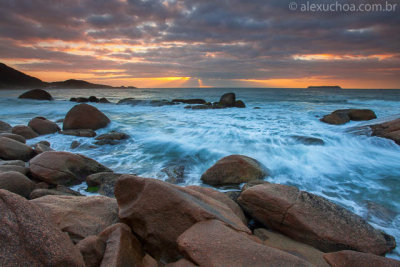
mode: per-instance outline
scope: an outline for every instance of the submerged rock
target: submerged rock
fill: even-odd
[[[40,135],[43,135],[55,133],[59,131],[60,129],[58,125],[54,122],[50,121],[43,117],[34,117],[28,124],[28,126],[32,128],[32,130],[33,130]]]
[[[301,136],[293,135],[292,138],[298,142],[307,145],[323,145],[325,144],[324,140],[323,140],[319,138],[306,136]]]
[[[64,120],[63,125],[63,130],[86,129],[95,130],[106,127],[110,123],[110,119],[103,113],[96,108],[87,104],[80,104],[73,107],[67,114]]]
[[[377,118],[375,113],[371,110],[367,109],[345,109],[341,110],[337,110],[328,115],[326,115],[320,120],[323,122],[330,124],[339,125],[344,124],[350,121],[351,120],[356,121],[360,121],[371,120]]]
[[[15,134],[22,136],[26,139],[31,139],[35,138],[39,136],[39,134],[34,131],[33,130],[33,129],[28,126],[22,125],[17,125],[12,128],[12,133]]]
[[[219,185],[238,184],[254,180],[262,179],[269,175],[267,170],[261,163],[256,160],[246,156],[240,155],[233,155],[222,158],[218,161],[201,176],[201,180],[206,184],[218,186]]]
[[[18,98],[23,99],[43,100],[49,100],[47,101],[53,100],[53,98],[47,91],[40,89],[35,89],[26,92],[20,95]]]
[[[251,187],[243,192],[237,200],[242,207],[249,215],[270,228],[278,231],[296,240],[313,246],[325,252],[331,252],[348,249],[382,255],[392,250],[395,246],[394,238],[380,231],[375,229],[360,217],[342,207],[337,205],[322,197],[302,191],[295,187],[276,184],[265,184]]]
[[[0,158],[4,160],[19,160],[26,161],[30,159],[34,154],[34,153],[33,149],[25,144],[22,143],[12,139],[5,137],[0,137]]]
[[[42,209],[33,203],[17,195],[5,190],[0,190],[0,208],[2,216],[0,216],[0,266],[85,266],[82,256],[65,233],[61,232],[53,223]]]

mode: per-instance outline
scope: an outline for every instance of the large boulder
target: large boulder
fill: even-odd
[[[61,232],[38,206],[17,195],[5,190],[0,190],[0,208],[1,212],[0,221],[0,266],[85,266],[82,256],[72,243],[66,234]]]
[[[227,94],[222,95],[219,102],[222,106],[227,107],[234,107],[236,102],[236,97],[235,93],[225,93]]]
[[[14,172],[13,171],[9,172],[6,172],[0,173],[0,189],[4,189],[16,194],[17,194],[26,198],[29,198],[30,194],[35,187],[35,184],[28,178],[24,175],[18,172]]]
[[[348,249],[377,254],[382,255],[392,250],[395,246],[394,238],[380,231],[375,229],[360,217],[338,205],[337,205],[322,197],[302,191],[295,187],[276,184],[265,184],[254,186],[244,191],[238,199],[239,203],[249,215],[270,228],[278,231],[294,239],[315,247],[324,252],[333,252]]]
[[[400,261],[379,256],[368,253],[364,253],[348,250],[338,252],[328,253],[323,256],[325,260],[329,263],[330,266],[335,267],[364,267],[368,266],[375,267],[400,267]]]
[[[20,160],[27,161],[33,156],[34,152],[32,148],[24,144],[9,138],[5,137],[0,137],[0,158],[6,160]]]
[[[86,104],[80,104],[73,107],[67,114],[64,120],[63,125],[63,130],[78,129],[88,129],[95,130],[106,127],[110,123],[110,119],[106,115],[100,111],[96,107]]]
[[[9,124],[3,121],[0,121],[0,133],[11,133],[12,129],[12,126]]]
[[[400,145],[400,119],[397,119],[390,121],[379,124],[371,125],[370,127],[372,130],[372,135],[393,140],[395,142],[399,145]]]
[[[230,155],[219,160],[202,175],[201,178],[202,181],[207,184],[216,186],[221,185],[234,184],[238,184],[254,180],[262,179],[268,175],[268,171],[261,163],[256,160],[246,156],[240,155]]]
[[[26,143],[26,139],[22,136],[17,134],[7,133],[0,133],[0,137],[6,137],[25,144]]]
[[[43,100],[49,100],[47,101],[53,100],[53,98],[47,91],[40,89],[35,89],[26,92],[20,95],[18,98],[23,99]]]
[[[177,249],[176,239],[185,231],[197,222],[212,219],[217,219],[222,221],[239,231],[250,233],[250,231],[229,207],[225,204],[200,192],[187,188],[179,187],[159,180],[148,178],[142,178],[130,175],[123,175],[118,180],[115,189],[115,195],[118,202],[120,219],[127,223],[131,228],[144,242],[144,249],[158,260],[161,259],[167,262],[175,261],[181,257]]]
[[[311,263],[285,252],[266,246],[254,241],[248,234],[236,231],[231,228],[226,226],[223,222],[216,220],[210,220],[197,223],[180,235],[177,241],[180,251],[193,262],[200,266],[284,266],[313,266]]]
[[[341,110],[337,110],[333,112],[330,114],[324,116],[321,120],[323,122],[330,124],[339,125],[344,124],[350,121],[350,120],[357,121],[362,121],[371,120],[377,118],[375,113],[371,110],[367,109],[343,109]]]
[[[72,241],[76,243],[88,236],[98,234],[109,226],[118,222],[118,208],[116,200],[111,198],[100,196],[83,197],[77,196],[65,196],[49,195],[31,200],[31,202],[39,206],[54,222],[62,231],[68,233]]]
[[[100,172],[111,172],[111,170],[94,160],[79,154],[75,154],[67,152],[48,151],[40,154],[33,158],[29,163],[32,176],[37,179],[50,184],[72,185],[81,183],[85,181],[86,177],[92,174]]]
[[[40,135],[43,135],[55,133],[59,131],[60,129],[58,125],[56,123],[46,119],[47,118],[41,117],[34,117],[28,124],[28,126],[31,127],[34,131]]]
[[[22,125],[17,125],[12,128],[12,133],[18,135],[22,136],[26,139],[32,139],[38,137],[39,135],[28,126]]]

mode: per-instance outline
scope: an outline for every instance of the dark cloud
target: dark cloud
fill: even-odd
[[[290,11],[288,5],[290,1],[280,0],[125,0],[71,0],[67,1],[45,0],[36,1],[26,0],[5,0],[0,2],[0,55],[3,60],[20,59],[31,59],[37,61],[24,64],[24,69],[38,70],[89,71],[93,69],[120,69],[123,77],[154,77],[171,76],[194,77],[202,79],[290,79],[315,76],[330,77],[334,79],[391,79],[400,85],[400,58],[400,6],[393,12],[373,12],[363,13],[333,12],[329,13]],[[70,53],[67,43],[88,44],[87,53]],[[335,54],[335,58],[304,60],[296,55]],[[380,1],[367,1],[356,0],[340,2],[353,4],[362,3],[384,3]],[[123,48],[116,51],[104,43],[112,43]],[[378,58],[373,55],[395,55],[390,58]],[[306,0],[297,0],[298,5],[306,4]],[[54,42],[61,42],[58,50]],[[315,0],[310,2],[327,3]]]

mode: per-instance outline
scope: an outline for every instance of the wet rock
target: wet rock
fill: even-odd
[[[238,231],[226,226],[223,222],[216,220],[209,220],[207,221],[199,222],[195,224],[181,235],[177,240],[180,251],[188,258],[199,266],[265,266],[267,262],[269,266],[313,266],[311,263],[285,252],[255,242],[248,234]]]
[[[165,173],[167,176],[168,177],[166,181],[167,182],[174,184],[182,183],[184,182],[184,178],[185,166],[179,165],[172,165],[162,169],[161,172]]]
[[[335,267],[364,267],[368,266],[375,267],[400,267],[400,261],[379,256],[368,253],[364,253],[348,250],[341,251],[332,253],[328,253],[323,256],[325,260],[329,263],[330,266]]]
[[[203,99],[173,99],[172,102],[180,103],[191,104],[206,104],[207,102]]]
[[[279,233],[270,231],[262,228],[254,229],[254,235],[262,240],[263,244],[267,246],[275,248],[296,256],[305,260],[319,267],[329,267],[330,265],[325,261],[323,257],[324,253],[309,245],[298,242],[287,237]]]
[[[3,121],[0,121],[0,133],[11,133],[12,129],[12,126],[9,124]]]
[[[320,120],[323,122],[330,124],[339,125],[344,124],[350,121],[351,120],[356,121],[371,120],[376,118],[376,117],[375,113],[371,110],[363,109],[345,109],[341,110],[337,110],[328,115],[326,115]]]
[[[81,197],[77,196],[64,196],[49,195],[31,200],[31,202],[39,206],[55,223],[61,231],[68,233],[72,241],[76,243],[88,236],[98,234],[109,226],[118,222],[118,207],[115,199],[102,196]]]
[[[122,140],[129,139],[130,137],[130,136],[124,133],[113,131],[110,132],[105,134],[99,135],[99,136],[94,139],[96,140]]]
[[[86,129],[90,129],[95,130],[106,127],[110,122],[109,118],[103,113],[96,108],[92,106],[85,104],[80,104],[73,107],[67,114],[64,120],[63,126],[63,130]]]
[[[122,174],[107,172],[100,172],[102,173],[98,173],[90,175],[86,178],[86,182],[89,188],[90,187],[95,187],[99,188],[98,193],[109,197],[115,197],[114,195],[114,191],[115,185],[117,181]]]
[[[75,140],[71,143],[70,148],[70,149],[74,149],[78,148],[81,144],[81,143]]]
[[[90,102],[89,101],[89,99],[84,97],[77,97],[75,102],[82,103]]]
[[[9,138],[4,137],[0,137],[0,158],[4,160],[21,160],[26,161],[28,160],[32,157],[34,153],[33,149],[25,144],[19,142]]]
[[[0,189],[4,189],[16,194],[17,194],[26,198],[29,198],[30,194],[36,185],[28,178],[24,175],[18,172],[11,171],[9,172],[0,172]]]
[[[40,89],[35,89],[26,92],[20,95],[18,98],[23,99],[43,100],[49,100],[47,101],[53,100],[53,98],[47,91]]]
[[[33,145],[34,152],[37,154],[40,154],[44,152],[51,151],[53,151],[53,149],[52,149],[46,144],[42,142],[40,142]]]
[[[95,96],[90,96],[88,99],[89,102],[98,103],[99,101],[99,99]]]
[[[25,162],[21,160],[0,160],[0,166],[4,166],[11,165],[16,166],[25,167]]]
[[[60,134],[67,135],[82,137],[94,137],[96,136],[96,132],[90,129],[80,129],[76,130],[64,130],[59,132]]]
[[[244,191],[238,199],[239,204],[249,215],[271,229],[276,230],[296,240],[313,246],[324,252],[331,252],[348,249],[382,255],[392,250],[395,246],[394,238],[380,231],[375,229],[360,217],[342,207],[337,205],[322,197],[302,191],[295,187],[276,184],[266,184],[254,186]]]
[[[400,145],[400,119],[397,119],[379,124],[371,125],[370,127],[372,130],[372,135],[393,140],[396,144]]]
[[[256,160],[246,156],[240,155],[230,155],[219,160],[202,175],[201,178],[202,181],[207,184],[216,186],[221,185],[234,184],[238,184],[254,180],[262,179],[269,175],[267,170],[261,163]]]
[[[97,236],[89,236],[78,242],[76,246],[82,254],[85,264],[86,267],[96,267],[100,266],[106,247],[106,243]]]
[[[39,135],[29,127],[27,126],[21,125],[17,125],[12,128],[12,133],[15,134],[22,136],[26,139],[32,139],[38,137]]]
[[[29,171],[30,171],[29,168],[24,167],[20,166],[12,165],[0,165],[0,173],[7,172],[16,172],[20,173],[24,175],[28,175]]]
[[[235,107],[240,108],[245,108],[246,107],[245,103],[241,100],[237,100],[235,103]]]
[[[127,223],[144,242],[144,249],[150,253],[157,260],[161,259],[167,262],[175,261],[181,257],[177,249],[176,238],[198,221],[213,219],[219,219],[237,230],[250,233],[250,231],[226,204],[206,195],[191,189],[179,187],[159,180],[128,175],[123,175],[118,180],[115,187],[115,195],[118,202],[120,219]]]
[[[99,99],[99,103],[111,103],[109,100],[103,97],[104,98],[101,98]]]
[[[6,137],[25,144],[26,143],[26,139],[22,136],[17,134],[7,133],[0,133],[0,137]]]
[[[398,214],[394,211],[384,206],[374,202],[370,201],[365,201],[365,206],[367,210],[366,218],[369,222],[370,221],[374,219],[374,217],[378,219],[384,221],[382,222],[389,225],[393,220],[394,220],[397,215]]]
[[[33,130],[40,135],[43,135],[55,133],[59,131],[60,129],[58,125],[54,122],[50,121],[43,117],[34,117],[28,124],[28,126]]]
[[[227,94],[222,95],[219,102],[222,106],[227,107],[234,107],[236,102],[236,97],[235,93],[225,93]]]
[[[294,136],[291,136],[294,140],[300,143],[307,145],[324,145],[325,143],[322,139],[314,137],[302,136],[292,135]]]
[[[82,256],[72,243],[66,234],[61,232],[49,219],[46,213],[41,210],[37,205],[17,195],[5,190],[0,190],[0,208],[2,215],[0,218],[0,266],[85,266],[83,260]]]
[[[136,102],[141,100],[135,100],[135,98],[124,98],[126,99],[122,99],[117,102],[117,105],[121,105],[123,104],[125,105],[130,104],[135,105],[139,102]]]
[[[111,170],[94,160],[82,155],[65,152],[50,151],[39,154],[30,161],[30,167],[31,173],[34,178],[50,184],[54,184],[69,185],[82,183],[90,174],[101,172],[111,172]]]
[[[69,101],[73,102],[77,102],[77,98],[75,97],[71,97]]]
[[[105,140],[100,140],[93,143],[96,145],[102,146],[105,145],[117,145],[121,143],[115,140],[111,140],[103,139]]]

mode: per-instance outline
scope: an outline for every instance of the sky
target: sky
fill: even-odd
[[[396,10],[391,12],[341,12],[333,10],[329,12],[299,10],[308,2],[303,0],[294,1],[298,9],[294,11],[289,9],[290,0],[19,0],[0,0],[0,61],[19,70],[48,82],[70,79],[82,79],[92,82],[117,86],[158,87],[268,87],[303,88],[312,85],[339,85],[345,88],[400,88],[400,0],[386,2],[397,5]],[[386,3],[382,0],[368,1],[358,0],[345,1],[341,4]],[[331,0],[311,0],[315,4],[335,2]]]

